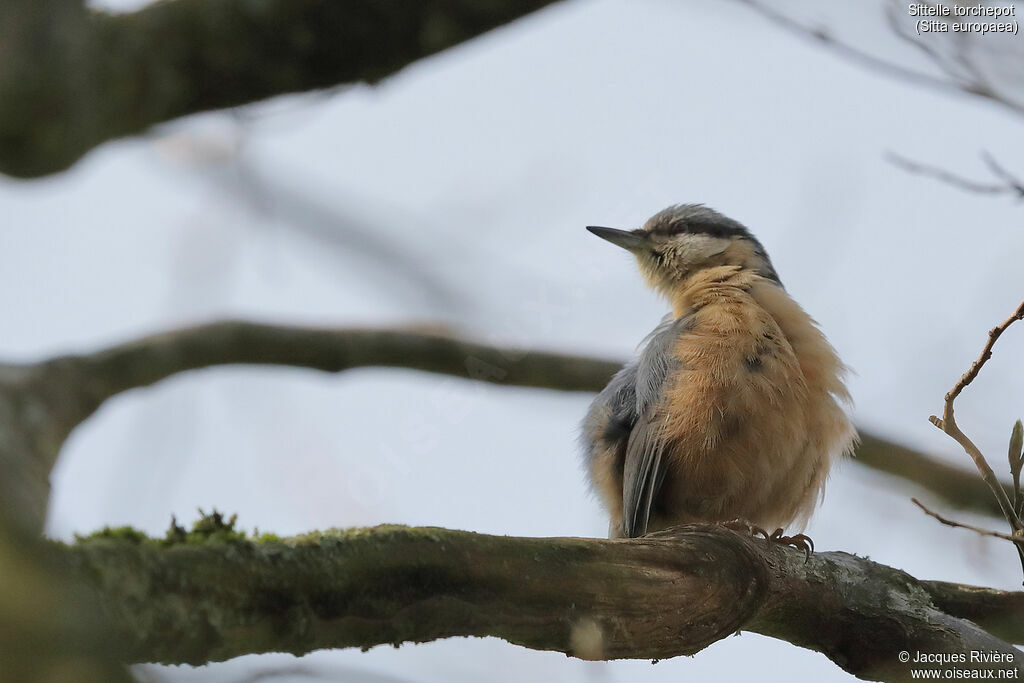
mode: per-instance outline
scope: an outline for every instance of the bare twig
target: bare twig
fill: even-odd
[[[977,468],[999,505],[1000,509],[1014,534],[1024,531],[1024,525],[981,451],[959,428],[955,420],[954,405],[956,399],[964,389],[974,381],[987,361],[991,358],[994,344],[1009,326],[1024,318],[1024,301],[1014,312],[1004,321],[989,331],[987,341],[979,357],[961,377],[945,397],[943,415],[941,419],[933,415],[928,418],[936,426],[959,443],[974,462]],[[1018,553],[1024,570],[1024,545],[1017,544]]]
[[[920,51],[939,69],[948,77],[954,86],[967,93],[987,97],[1012,106],[1010,102],[1005,102],[1001,96],[992,89],[985,76],[974,63],[969,60],[965,53],[965,43],[961,40],[956,42],[952,59],[967,75],[952,68],[949,63],[950,57],[942,52],[938,47],[939,43],[909,31],[900,23],[900,14],[906,11],[905,4],[891,0],[886,9],[886,17],[890,28],[896,36],[906,44]],[[923,4],[936,8],[939,3],[927,2]],[[966,38],[967,34],[959,33],[960,38]]]
[[[999,164],[990,153],[986,151],[982,151],[981,156],[982,160],[993,174],[1004,182],[1007,191],[1016,193],[1019,198],[1024,198],[1024,182],[1012,174]]]
[[[736,0],[758,12],[774,23],[803,38],[814,41],[850,62],[881,74],[948,93],[979,96],[1001,104],[1019,114],[1024,112],[1024,106],[1008,98],[991,87],[978,71],[977,67],[964,57],[962,46],[958,47],[953,59],[968,71],[970,78],[953,72],[939,51],[907,34],[896,23],[891,11],[888,16],[889,22],[897,36],[905,41],[911,42],[927,56],[942,72],[947,78],[938,77],[877,56],[838,39],[823,27],[808,27],[784,13],[759,0]]]
[[[978,527],[946,518],[931,510],[922,503],[916,498],[911,498],[912,502],[928,515],[934,518],[941,523],[947,526],[966,529],[983,536],[993,537],[1009,541],[1018,544],[1024,543],[1024,535],[1016,537],[1008,534]]]
[[[921,52],[947,75],[955,81],[959,79],[958,75],[950,72],[946,66],[944,57],[932,41],[922,40],[916,35],[907,31],[900,22],[900,14],[904,9],[891,2],[886,8],[886,18],[889,26],[893,33],[906,44]]]
[[[909,172],[930,177],[965,191],[983,194],[1010,194],[1015,196],[1019,199],[1024,199],[1024,183],[1012,176],[986,152],[982,152],[982,159],[993,173],[1003,182],[989,183],[975,181],[941,168],[920,163],[909,159],[891,151],[887,151],[885,157],[887,161]]]
[[[806,39],[811,39],[851,62],[905,81],[953,93],[964,94],[964,88],[959,84],[888,61],[840,40],[823,28],[809,28],[785,14],[757,0],[736,0],[755,10],[774,23],[791,32]]]
[[[964,374],[945,398],[946,406],[943,420],[952,420],[953,408],[953,403],[959,395],[978,375],[982,367],[992,357],[992,349],[995,343],[1006,329],[1016,322],[1024,319],[1024,302],[1022,302],[1014,312],[1004,321],[989,331],[987,341],[978,359],[974,361],[968,371]]]

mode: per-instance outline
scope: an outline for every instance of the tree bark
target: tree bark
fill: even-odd
[[[434,528],[382,527],[314,533],[290,539],[247,540],[218,517],[204,519],[205,533],[172,532],[170,541],[155,541],[124,529],[101,533],[60,549],[73,572],[95,585],[110,622],[118,625],[118,654],[123,660],[198,664],[252,653],[284,651],[299,655],[318,649],[428,641],[453,636],[494,636],[532,649],[553,650],[588,659],[660,659],[693,654],[738,630],[754,631],[821,652],[845,670],[866,680],[909,681],[914,664],[900,662],[900,652],[953,655],[975,651],[1006,659],[997,663],[960,662],[938,668],[985,671],[1003,669],[1024,673],[1023,653],[964,618],[976,614],[980,605],[966,597],[973,591],[986,591],[985,605],[1002,608],[1006,637],[1024,641],[1023,594],[921,582],[898,570],[838,551],[810,555],[713,525],[690,525],[632,540],[503,537]],[[935,595],[946,596],[940,609]]]

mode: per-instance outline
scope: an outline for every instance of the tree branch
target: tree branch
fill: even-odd
[[[860,441],[854,454],[853,462],[900,479],[922,489],[956,509],[965,510],[1002,518],[1001,511],[985,482],[978,477],[977,472],[944,462],[936,458],[901,445],[878,435],[860,430]],[[1005,489],[1010,484],[1002,483]]]
[[[432,528],[383,527],[325,532],[289,539],[254,542],[231,535],[230,527],[206,541],[156,542],[124,529],[102,533],[61,549],[74,572],[96,585],[110,622],[118,625],[120,654],[124,660],[195,664],[259,652],[282,651],[303,654],[317,649],[428,641],[453,636],[493,636],[534,649],[554,650],[587,658],[664,658],[694,653],[742,628],[820,651],[846,670],[864,679],[909,680],[911,664],[900,663],[899,652],[964,653],[974,650],[1002,654],[1010,660],[999,664],[953,664],[958,669],[1024,668],[1022,653],[959,615],[981,613],[970,591],[980,591],[981,601],[1017,618],[1007,636],[1022,638],[1021,594],[921,582],[900,571],[843,553],[815,553],[806,563],[803,553],[713,525],[689,525],[639,539],[625,540],[511,538]],[[950,614],[936,607],[937,595]]]
[[[1009,194],[1019,199],[1024,199],[1024,183],[1012,175],[1004,168],[987,152],[982,152],[981,156],[983,161],[999,182],[987,183],[973,180],[936,166],[931,166],[914,161],[890,151],[885,154],[886,160],[910,173],[924,175],[965,191],[982,194]]]
[[[903,81],[925,86],[938,90],[959,93],[966,91],[961,84],[931,75],[879,57],[838,39],[823,27],[812,28],[804,25],[792,17],[759,0],[736,0],[742,4],[746,5],[773,23],[799,37],[816,42],[852,63]]]
[[[238,321],[223,321],[150,336],[88,355],[60,357],[40,365],[40,371],[63,385],[66,398],[72,401],[67,413],[80,423],[109,398],[130,389],[147,386],[181,372],[227,364],[282,365],[336,372],[363,367],[399,367],[506,385],[575,391],[598,391],[621,366],[620,362],[553,353],[480,344],[442,334],[398,329],[324,329],[270,325]]]
[[[963,44],[957,44],[949,58],[958,63],[965,73],[959,73],[951,68],[946,58],[937,47],[907,33],[900,25],[894,7],[904,8],[906,4],[892,2],[886,15],[890,27],[898,38],[911,44],[927,56],[942,73],[944,77],[936,76],[875,55],[837,38],[824,27],[811,27],[803,24],[784,12],[779,11],[761,0],[736,0],[756,11],[775,24],[800,37],[816,42],[845,60],[875,72],[903,81],[950,93],[980,96],[1000,104],[1019,114],[1024,113],[1024,106],[1008,95],[993,88],[978,68],[963,52]],[[967,33],[955,34],[966,39]]]
[[[1024,320],[1024,301],[1008,318],[989,331],[987,340],[979,356],[945,396],[942,419],[933,415],[928,418],[934,425],[955,440],[973,460],[981,476],[999,505],[1000,510],[1014,534],[1019,536],[1024,530],[1024,524],[1018,516],[1006,492],[1005,485],[1000,482],[980,450],[966,434],[962,432],[955,420],[955,400],[965,388],[971,384],[987,361],[991,358],[994,345],[1004,331],[1017,321]],[[1021,563],[1024,569],[1024,546],[1016,544]]]
[[[930,509],[915,498],[910,500],[920,508],[923,512],[942,524],[954,528],[959,528],[971,531],[979,535],[1006,540],[1016,544],[1024,543],[1024,535],[1016,537],[1003,533],[986,529],[947,518]]]
[[[947,582],[925,581],[921,584],[930,594],[935,605],[941,611],[972,621],[994,635],[1009,642],[1024,643],[1024,592],[1007,592],[985,587],[969,586]]]
[[[308,91],[347,83],[376,82],[415,62],[550,4],[555,0],[348,0],[341,2],[306,0],[164,0],[127,15],[88,10],[82,0],[8,0],[0,5],[0,43],[3,47],[4,65],[0,84],[0,172],[18,176],[38,176],[63,170],[94,146],[113,138],[136,134],[157,123],[198,112],[246,104],[282,94]]]

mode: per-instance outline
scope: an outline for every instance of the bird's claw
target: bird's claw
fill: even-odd
[[[754,537],[760,537],[769,542],[792,547],[805,553],[805,562],[809,560],[810,555],[814,550],[814,544],[812,539],[804,534],[796,534],[792,536],[785,536],[783,528],[779,528],[770,534],[762,528],[755,525],[746,520],[740,518],[720,523],[722,527],[735,531],[749,534]]]
[[[805,553],[805,562],[808,561],[811,554],[814,550],[814,544],[812,539],[806,535],[801,533],[790,536],[785,536],[782,528],[777,528],[767,540],[786,546],[792,547]]]

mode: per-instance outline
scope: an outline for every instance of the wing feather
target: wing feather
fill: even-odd
[[[665,476],[665,469],[663,460],[664,450],[664,441],[661,435],[660,420],[651,409],[639,418],[630,434],[626,448],[623,478],[623,532],[626,537],[633,538],[644,535],[647,531],[650,516]]]
[[[665,456],[666,442],[662,428],[663,418],[659,406],[664,383],[680,366],[673,353],[673,346],[680,336],[690,329],[693,321],[687,317],[676,319],[667,317],[650,335],[638,361],[636,373],[636,421],[633,426],[625,449],[623,476],[623,531],[626,537],[637,537],[645,534],[665,476],[666,469]]]

